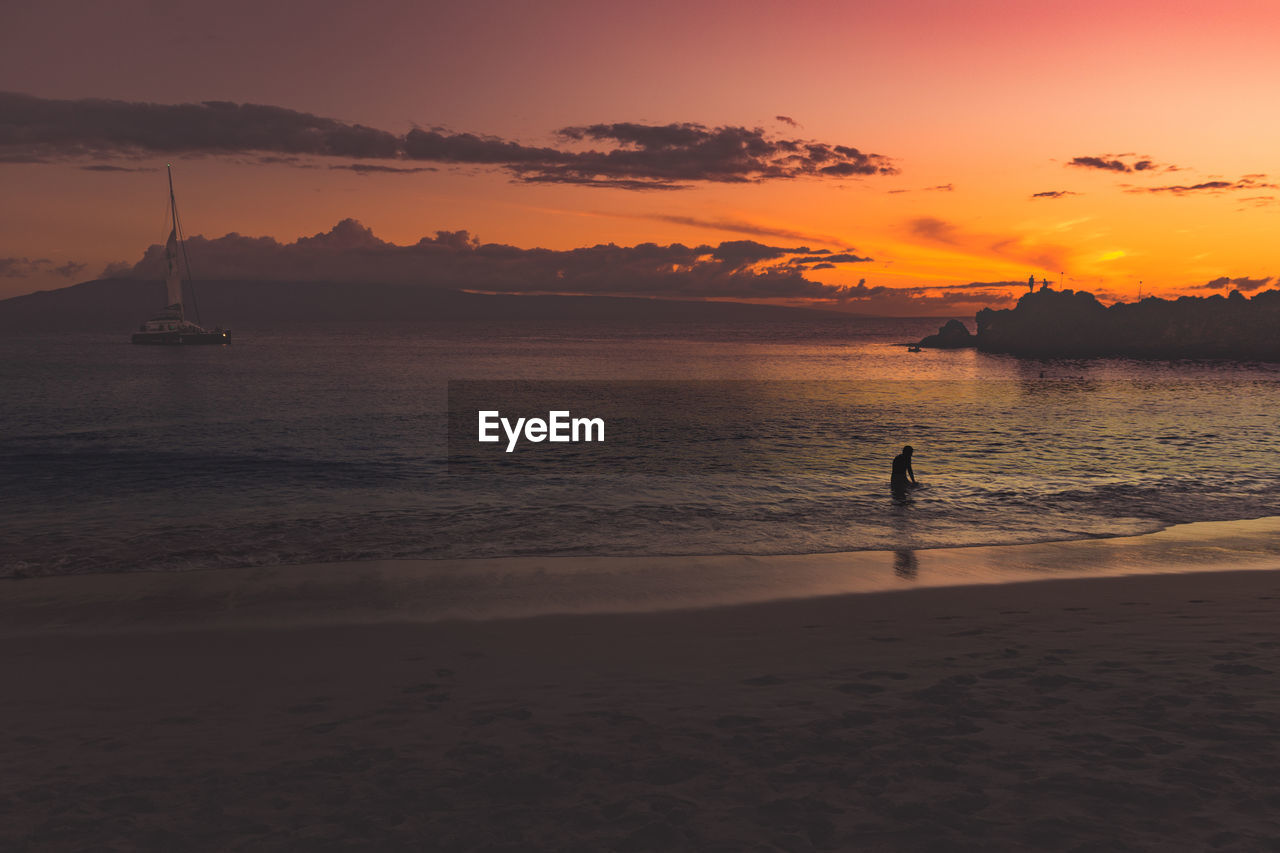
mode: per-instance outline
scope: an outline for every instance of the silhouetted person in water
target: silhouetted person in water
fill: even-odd
[[[913,448],[909,445],[903,447],[903,451],[892,460],[891,489],[895,497],[905,497],[907,490],[917,485],[911,463]]]

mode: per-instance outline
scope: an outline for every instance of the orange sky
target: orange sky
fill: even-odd
[[[533,146],[552,146],[557,128],[601,122],[696,123],[764,128],[769,134],[851,146],[891,158],[899,174],[732,183],[693,182],[689,189],[659,192],[562,184],[520,184],[493,166],[440,166],[437,172],[365,175],[293,165],[254,165],[246,154],[161,155],[125,164],[159,172],[86,172],[81,161],[0,164],[0,259],[13,259],[0,281],[0,298],[92,278],[109,262],[133,262],[164,237],[164,161],[174,162],[187,232],[215,237],[232,231],[293,241],[353,216],[393,243],[410,243],[437,230],[467,229],[485,241],[563,249],[599,243],[714,243],[749,238],[776,245],[808,244],[874,258],[809,274],[825,283],[913,287],[1063,277],[1065,285],[1126,298],[1143,292],[1182,293],[1219,277],[1261,279],[1279,274],[1280,116],[1270,105],[1280,70],[1273,3],[959,3],[935,1],[887,3],[652,3],[626,8],[589,3],[312,3],[309,12],[264,9],[260,3],[53,3],[13,10],[0,37],[0,88],[51,99],[105,98],[171,104],[216,100],[269,104],[403,134],[416,125],[491,135]],[[1080,156],[1153,165],[1137,172],[1068,165]],[[68,261],[86,265],[73,277],[50,271]]]

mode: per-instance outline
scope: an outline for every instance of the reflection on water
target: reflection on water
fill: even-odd
[[[894,552],[894,574],[901,579],[913,581],[918,578],[919,566],[915,552],[911,550],[899,549]]]
[[[460,558],[520,555],[791,554],[876,549],[909,554],[940,546],[1041,541],[1134,534],[1177,522],[1280,514],[1280,475],[1271,434],[1280,396],[1276,366],[1121,361],[1038,362],[961,351],[908,354],[896,344],[934,330],[937,321],[878,321],[811,339],[796,329],[714,330],[686,339],[588,329],[500,338],[477,333],[378,329],[247,335],[228,348],[140,349],[115,338],[0,340],[0,574],[215,567],[388,558]],[[636,452],[657,463],[577,471],[520,457],[495,470],[461,475],[446,464],[446,383],[452,379],[734,380],[737,390],[697,404],[720,407],[721,418],[669,399],[658,415],[683,422],[689,434],[675,445],[656,435]],[[914,471],[926,487],[896,506],[888,490],[890,460],[907,442],[915,446]]]

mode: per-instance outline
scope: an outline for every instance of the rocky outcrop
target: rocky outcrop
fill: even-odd
[[[1224,359],[1280,361],[1280,291],[1270,290],[1248,298],[1236,290],[1228,296],[1184,297],[1174,300],[1151,297],[1135,303],[1117,303],[1106,307],[1088,292],[1045,290],[1024,295],[1013,309],[998,310],[984,309],[978,313],[976,341],[979,351],[1039,357],[1217,358]]]
[[[926,337],[919,341],[918,346],[925,347],[947,349],[956,349],[974,347],[977,339],[968,330],[963,323],[952,318],[939,328],[938,333]]]

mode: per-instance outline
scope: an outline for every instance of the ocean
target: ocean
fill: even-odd
[[[132,347],[127,334],[5,338],[0,349],[0,577],[204,569],[384,559],[578,555],[612,556],[808,554],[1044,542],[1135,535],[1181,523],[1280,515],[1280,473],[1272,431],[1280,402],[1280,365],[1211,362],[1037,361],[964,350],[910,353],[901,345],[936,330],[940,320],[861,320],[823,323],[743,321],[702,327],[628,326],[451,327],[376,325],[238,331],[231,347]],[[581,458],[541,444],[477,466],[449,454],[449,383],[507,382],[535,395],[578,383],[612,406],[629,405],[633,430],[595,456]],[[888,490],[889,463],[904,443],[913,445],[920,488],[904,503]]]

